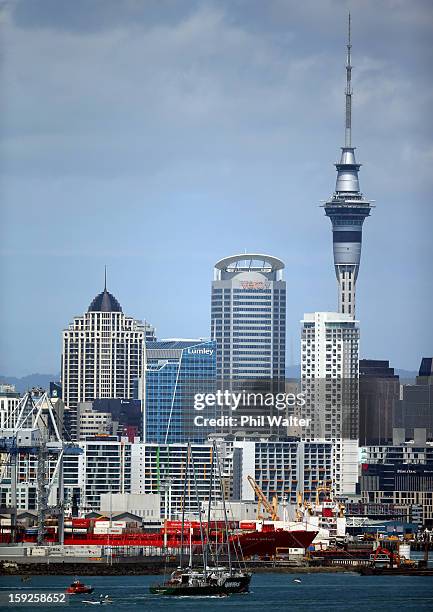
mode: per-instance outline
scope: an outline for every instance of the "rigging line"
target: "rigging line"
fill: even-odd
[[[215,440],[213,443],[217,462],[219,479],[219,483],[222,500],[224,516],[226,542],[230,576],[232,575],[232,565],[230,545],[229,537],[228,532],[228,524],[224,492],[222,482],[222,477],[221,468],[217,446]]]
[[[182,510],[181,533],[181,540],[180,563],[180,568],[184,567],[183,566],[184,540],[185,509],[186,486],[189,468],[190,448],[190,443],[188,443],[186,461],[184,467],[183,495],[182,498]]]
[[[202,548],[203,568],[203,572],[206,580],[207,573],[205,553],[204,538],[202,519],[201,510],[199,502],[198,490],[195,463],[194,457],[195,456],[191,455],[191,462],[193,471],[194,485],[197,506],[199,518],[200,532],[201,544]]]
[[[212,494],[213,481],[214,463],[214,454],[212,448],[211,464],[211,468],[209,489],[208,510],[207,516],[206,535],[206,541],[207,545],[206,550],[206,566],[208,563],[208,551],[209,551],[213,561],[215,564],[215,560],[211,544],[210,537],[211,514]]]
[[[235,550],[239,566],[240,568],[241,566],[241,561],[242,561],[244,565],[244,569],[246,569],[246,564],[240,539],[240,533],[238,530],[237,537],[237,542],[241,554],[241,558],[239,558],[235,545]],[[233,516],[233,512],[230,500],[227,501],[232,518]]]

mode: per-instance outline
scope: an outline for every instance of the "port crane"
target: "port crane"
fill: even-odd
[[[263,519],[264,517],[261,512],[262,505],[264,510],[268,513],[269,517],[272,521],[276,521],[280,520],[278,514],[278,501],[276,495],[272,499],[272,503],[270,503],[260,487],[253,477],[247,476],[248,481],[254,491],[256,495],[258,500],[257,513],[257,519]]]
[[[323,502],[334,502],[332,487],[332,480],[325,480],[318,483],[315,493],[315,503],[311,502],[304,499],[301,492],[298,491],[295,512],[297,521],[303,521],[305,512],[312,516],[322,506]],[[335,502],[335,507],[338,508],[338,517],[342,518],[345,514],[345,507],[343,503],[339,502]],[[325,496],[321,500],[321,495]]]
[[[39,545],[43,544],[45,531],[45,520],[48,510],[58,515],[59,542],[63,544],[64,530],[64,497],[63,474],[63,458],[65,454],[75,454],[80,453],[81,449],[71,442],[66,442],[61,434],[60,421],[58,413],[55,409],[47,392],[33,390],[28,392],[22,397],[15,410],[9,416],[5,426],[0,435],[0,454],[7,456],[2,466],[1,481],[8,477],[8,469],[10,474],[11,520],[11,542],[16,540],[17,514],[17,478],[18,458],[23,455],[36,457],[37,466],[37,541]],[[56,483],[58,488],[57,505],[53,508],[49,508],[49,496]],[[55,459],[54,469],[50,470],[49,462],[51,458]]]

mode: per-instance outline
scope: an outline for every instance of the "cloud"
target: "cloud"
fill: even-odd
[[[304,310],[335,308],[330,225],[318,203],[332,193],[335,179],[334,163],[343,140],[346,18],[349,5],[353,10],[354,136],[364,192],[378,203],[365,225],[359,308],[373,330],[364,332],[363,349],[374,357],[381,349],[375,339],[375,329],[384,327],[396,361],[399,344],[406,357],[394,365],[415,367],[424,341],[429,301],[410,290],[403,309],[418,313],[414,329],[402,331],[399,340],[390,339],[401,323],[401,290],[407,274],[427,292],[432,219],[431,126],[431,6],[426,2],[367,1],[360,3],[335,1],[237,0],[214,2],[35,0],[11,3],[4,9],[1,138],[2,251],[5,257],[5,295],[15,295],[23,286],[32,285],[34,319],[40,322],[34,344],[43,343],[43,334],[55,336],[70,317],[69,313],[91,298],[93,277],[99,279],[102,258],[113,262],[121,301],[130,301],[131,314],[155,320],[163,335],[201,335],[208,330],[208,293],[213,261],[244,248],[268,251],[284,258],[292,292],[288,322],[293,335]],[[46,319],[41,284],[65,277],[69,281],[57,297],[57,321]],[[29,309],[9,311],[5,304],[2,313],[8,321],[9,346],[28,344],[20,326]],[[393,303],[385,321],[377,319],[376,303]],[[19,348],[5,352],[20,366]],[[166,287],[175,284],[175,305]],[[37,348],[26,356],[37,364]],[[194,276],[184,273],[194,260]],[[380,269],[380,283],[371,281]],[[413,243],[406,249],[409,232]]]
[[[252,28],[253,16],[266,13],[257,3],[252,3],[252,15],[246,11],[244,24],[238,17],[246,5],[234,2],[234,11],[227,5],[181,3],[173,12],[163,5],[132,2],[102,4],[97,2],[58,3],[56,9],[48,3],[17,3],[6,33],[4,76],[4,163],[7,172],[55,175],[113,176],[113,174],[151,176],[190,161],[212,159],[216,165],[227,166],[227,159],[259,159],[286,150],[292,163],[319,130],[338,140],[335,128],[341,127],[344,49],[342,44],[337,53],[324,43],[331,31],[316,36],[321,19],[335,19],[336,4],[327,1],[317,9],[319,19],[311,20],[311,8],[298,9],[293,3],[271,3],[264,35],[257,23]],[[368,49],[359,41],[355,46],[355,131],[360,124],[367,139],[375,129],[393,136],[397,130],[418,131],[418,139],[427,138],[424,124],[433,92],[431,86],[424,82],[423,97],[419,96],[420,76],[394,63],[368,55]],[[106,13],[105,27],[94,30],[79,26],[86,18],[85,5],[90,15]],[[282,40],[277,31],[269,35],[266,26],[278,29],[278,17],[286,24],[293,16]],[[308,14],[314,29],[301,29]],[[75,20],[68,18],[73,4]],[[376,120],[371,131],[365,125]],[[296,141],[296,149],[287,145]],[[404,10],[399,4],[393,11]]]
[[[162,22],[175,23],[198,4],[194,1],[150,0],[97,0],[50,0],[16,0],[12,6],[12,16],[17,26],[24,29],[34,29],[39,28],[84,33],[92,33],[99,32],[123,25],[129,25],[139,22],[145,22],[149,28]]]

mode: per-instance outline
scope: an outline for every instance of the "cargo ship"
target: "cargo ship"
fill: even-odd
[[[165,521],[163,525],[149,531],[137,526],[128,526],[126,521],[111,521],[103,517],[101,519],[75,518],[65,520],[64,546],[110,547],[115,552],[116,548],[137,548],[137,554],[163,553],[178,554],[183,543],[186,548],[191,543],[194,554],[199,554],[202,548],[199,521],[185,521],[183,535],[181,521]],[[302,555],[316,537],[317,531],[305,529],[298,523],[293,524],[268,521],[230,522],[229,542],[233,552],[241,552],[245,558],[272,558],[280,552],[296,549]],[[204,522],[205,540],[213,544],[223,544],[224,539],[223,521],[212,521],[208,524]],[[16,534],[16,543],[36,543],[38,529],[32,528],[26,529],[18,528]],[[58,544],[57,525],[47,525],[45,529],[44,542],[48,544]],[[0,542],[10,543],[10,532],[3,531],[0,535]]]

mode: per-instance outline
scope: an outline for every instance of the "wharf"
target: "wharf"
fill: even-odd
[[[10,561],[4,561],[0,563],[0,575],[69,575],[89,576],[100,575],[159,575],[173,570],[179,565],[174,561],[165,561],[160,558],[141,557],[137,558],[127,557],[114,559],[112,564],[105,559],[100,561],[90,561],[86,559],[77,559],[57,560],[47,559],[21,559],[15,558]],[[245,562],[247,569],[257,573],[286,573],[290,574],[311,573],[322,573],[353,572],[353,567],[335,566],[319,566],[311,567],[305,564],[296,564],[284,562],[264,561]]]
[[[433,568],[420,567],[408,568],[403,567],[393,568],[383,568],[363,567],[359,570],[362,575],[372,576],[370,575],[387,576],[429,576],[433,577]]]

